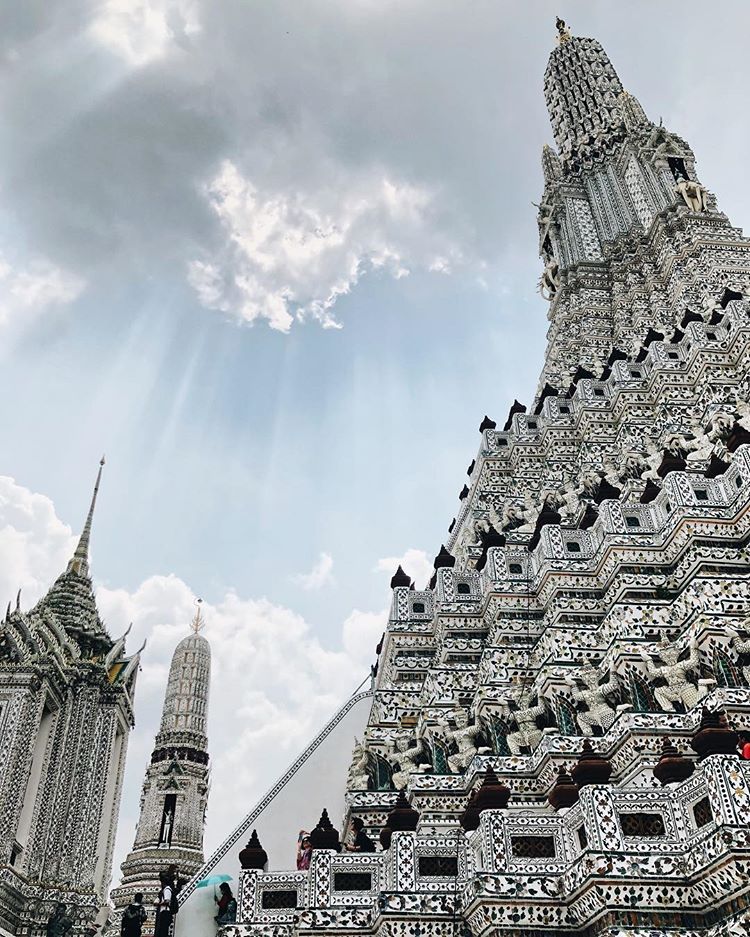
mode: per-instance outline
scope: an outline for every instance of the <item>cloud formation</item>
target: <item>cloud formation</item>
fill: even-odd
[[[433,563],[429,560],[425,551],[409,547],[401,557],[395,556],[378,559],[375,569],[393,575],[399,565],[414,581],[417,589],[425,589],[430,579],[433,571]]]
[[[0,603],[14,599],[19,588],[23,588],[22,601],[25,608],[42,596],[54,580],[64,569],[75,547],[77,540],[70,528],[58,518],[52,501],[44,495],[32,492],[6,476],[0,476]]]
[[[318,590],[334,582],[333,571],[333,559],[331,555],[325,552],[321,552],[318,559],[309,572],[292,577],[294,582],[299,585],[304,589],[310,591]]]
[[[341,328],[333,310],[338,298],[350,292],[366,272],[383,271],[397,279],[409,274],[412,264],[434,272],[444,272],[460,259],[460,250],[439,233],[431,236],[430,211],[434,196],[424,189],[378,176],[340,180],[339,186],[313,191],[262,191],[228,159],[204,190],[224,232],[225,242],[215,257],[190,261],[187,275],[203,306],[226,313],[247,324],[264,318],[272,328],[287,333],[295,319],[313,318],[324,328]]]
[[[272,5],[196,0],[64,0],[52,5],[29,0],[0,39],[0,62],[7,108],[7,132],[15,144],[0,168],[4,211],[23,234],[23,242],[62,270],[115,296],[136,283],[168,282],[191,288],[197,303],[240,323],[263,321],[281,333],[303,318],[331,330],[343,324],[336,304],[375,273],[396,278],[415,271],[474,276],[492,260],[498,245],[497,231],[480,230],[472,219],[466,186],[478,192],[493,226],[504,216],[489,206],[500,201],[489,179],[479,180],[473,161],[455,158],[475,132],[476,112],[465,106],[472,73],[457,63],[448,82],[439,53],[448,36],[436,35],[419,62],[402,51],[423,38],[424,26],[434,24],[429,5],[418,2],[412,14],[396,5],[280,2]],[[435,114],[450,115],[450,140],[435,119]]]
[[[0,49],[6,134],[13,142],[0,168],[2,209],[30,254],[18,260],[23,269],[38,255],[80,280],[116,293],[133,283],[166,281],[191,289],[198,304],[220,312],[232,323],[264,322],[282,333],[304,318],[333,330],[342,324],[341,299],[380,271],[391,277],[423,269],[475,282],[481,274],[493,289],[519,243],[530,253],[536,236],[530,202],[540,192],[539,149],[550,134],[538,83],[553,42],[556,6],[549,0],[509,13],[499,5],[479,4],[469,10],[445,0],[416,0],[408,4],[318,0],[256,4],[233,0],[26,0],[4,18]],[[692,78],[696,65],[673,55],[673,67],[664,70],[660,34],[672,27],[672,14],[639,0],[627,22],[604,9],[573,17],[574,27],[605,40],[628,88],[638,95],[656,85],[662,102],[673,102],[665,120],[699,147],[695,134],[703,129],[719,159],[732,166],[727,152],[741,144],[741,79],[729,84],[703,70],[700,88]],[[681,25],[687,49],[697,42],[722,43],[731,59],[741,58],[741,30],[728,34],[722,20],[707,24],[697,18]],[[616,54],[644,42],[639,77]],[[641,19],[654,25],[643,41]],[[710,135],[699,117],[711,113]]]
[[[181,45],[200,31],[196,6],[192,0],[104,0],[98,7],[94,6],[88,35],[121,58],[132,67],[141,67],[164,55],[173,43]]]
[[[343,646],[346,652],[352,659],[367,665],[373,662],[376,658],[375,650],[388,621],[388,607],[379,612],[363,612],[357,609],[353,610],[343,623],[342,636]]]
[[[0,332],[10,330],[18,332],[23,331],[36,319],[52,309],[67,305],[77,299],[84,290],[85,282],[79,277],[44,259],[35,258],[23,265],[13,265],[0,254]]]

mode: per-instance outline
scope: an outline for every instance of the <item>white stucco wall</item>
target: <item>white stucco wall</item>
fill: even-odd
[[[345,809],[344,797],[346,780],[355,736],[361,739],[372,704],[372,691],[366,691],[355,695],[336,713],[316,738],[292,764],[288,770],[228,837],[193,880],[183,890],[184,899],[175,921],[175,937],[210,937],[216,932],[213,888],[194,888],[194,882],[223,872],[232,876],[232,889],[236,892],[240,867],[238,855],[255,828],[269,859],[268,870],[295,869],[297,836],[300,828],[314,826],[325,806],[334,825],[339,829]]]

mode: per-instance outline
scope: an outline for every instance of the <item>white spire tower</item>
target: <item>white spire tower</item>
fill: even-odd
[[[153,904],[159,888],[159,871],[176,864],[180,878],[190,878],[203,864],[203,835],[209,785],[207,721],[211,658],[209,643],[201,633],[204,622],[199,599],[198,606],[191,624],[191,633],[180,641],[172,658],[159,731],[144,782],[140,815],[133,848],[122,865],[122,883],[111,895],[117,911],[123,909],[138,891],[145,893],[144,907],[153,915]],[[144,927],[144,934],[152,934],[154,921],[151,916]]]

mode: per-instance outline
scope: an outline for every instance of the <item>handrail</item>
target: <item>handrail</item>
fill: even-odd
[[[306,747],[286,771],[256,804],[240,823],[212,854],[202,867],[186,884],[179,893],[178,899],[181,906],[195,890],[197,882],[205,878],[216,863],[233,843],[246,832],[255,820],[288,783],[299,769],[332,731],[359,701],[375,695],[372,688],[358,693],[360,688],[369,677],[368,675],[357,688],[352,695],[334,715],[313,740]]]

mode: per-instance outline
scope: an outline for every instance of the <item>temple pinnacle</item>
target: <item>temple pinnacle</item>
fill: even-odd
[[[572,38],[569,28],[563,19],[558,16],[556,19],[556,26],[558,35],[557,37],[558,45],[568,41]]]
[[[191,629],[197,634],[205,627],[205,621],[202,616],[201,607],[203,599],[199,598],[196,601],[197,609],[191,624]]]
[[[100,461],[88,514],[77,546],[73,557],[68,566],[68,572],[74,572],[80,575],[88,575],[88,557],[91,529],[98,492],[105,460],[103,455]]]

